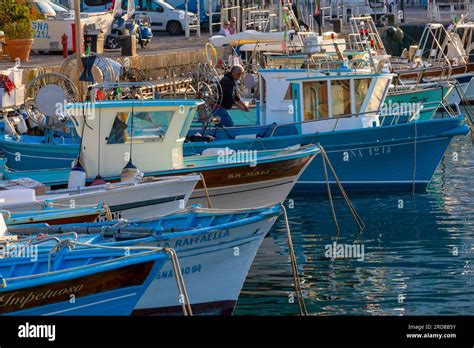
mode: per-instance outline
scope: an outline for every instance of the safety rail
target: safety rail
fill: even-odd
[[[436,0],[428,2],[428,12],[430,20],[434,20],[439,21],[453,18],[454,16],[458,16],[469,14],[473,12],[473,6],[469,0],[456,1],[436,3]]]
[[[109,90],[116,91],[119,89],[126,90],[133,95],[136,96],[135,92],[139,94],[143,98],[144,93],[151,93],[154,97],[156,92],[155,85],[151,82],[107,82],[105,83],[99,83],[91,85],[87,87],[88,95],[87,101],[94,103],[98,101],[96,98],[98,93],[93,93],[99,90]],[[146,99],[142,98],[140,99]]]
[[[356,118],[364,116],[371,116],[375,118],[379,118],[380,125],[386,126],[385,121],[389,116],[393,118],[389,125],[399,124],[398,123],[401,117],[409,116],[407,121],[403,122],[404,123],[414,120],[419,113],[424,108],[420,108],[413,113],[391,114],[383,114],[382,116],[380,110],[370,111],[362,113],[349,114],[345,115],[336,116],[331,118],[321,119],[307,120],[296,122],[275,125],[272,129],[272,132],[269,137],[273,137],[277,129],[281,128],[288,127],[305,124],[311,124],[317,122],[329,121],[334,120],[334,125],[330,131],[332,132],[336,131],[339,121],[342,120],[352,118]],[[455,108],[455,110],[451,110],[442,102],[438,102],[439,106],[436,110],[441,109],[446,112],[447,116],[448,117],[444,117],[444,111],[441,118],[453,118],[462,114],[459,107]]]
[[[267,9],[263,9],[258,6],[251,7],[242,9],[242,31],[250,29],[266,32],[269,31],[272,26],[272,19],[276,18],[276,14],[271,11]]]
[[[213,27],[222,25],[223,21],[227,20],[232,17],[236,17],[236,22],[235,27],[236,33],[240,31],[241,25],[241,6],[236,4],[240,3],[234,0],[228,0],[224,0],[220,9],[220,11],[214,12],[212,10],[213,6],[212,5],[212,0],[208,0],[208,10],[207,14],[209,19],[209,33],[212,37],[213,31]],[[220,21],[216,23],[213,23],[213,16],[218,14]],[[229,7],[229,1],[231,2]]]

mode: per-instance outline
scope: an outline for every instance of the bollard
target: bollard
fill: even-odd
[[[334,19],[330,21],[333,26],[333,31],[337,33],[342,33],[342,19]]]
[[[388,25],[392,26],[396,25],[396,15],[394,14],[388,14],[387,17],[387,21]]]
[[[137,43],[136,37],[131,35],[120,35],[119,38],[121,42],[121,48],[122,46],[121,55],[124,56],[135,56],[137,55],[136,51]]]
[[[68,56],[68,37],[66,33],[65,33],[61,36],[62,42],[61,40],[62,44],[63,54],[63,58],[67,58]]]

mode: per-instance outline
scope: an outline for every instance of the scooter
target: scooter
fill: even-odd
[[[152,41],[153,35],[151,28],[151,19],[149,16],[137,15],[135,17],[135,22],[138,26],[137,33],[137,39],[142,49],[145,49],[147,45]]]
[[[117,49],[121,48],[121,42],[119,37],[122,35],[134,35],[136,38],[139,45],[143,49],[150,43],[153,36],[151,28],[151,18],[147,16],[132,16],[131,18],[127,18],[128,16],[118,12],[113,19],[111,34],[106,37],[105,47],[108,49]]]

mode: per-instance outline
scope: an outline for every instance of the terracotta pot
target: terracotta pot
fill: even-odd
[[[28,62],[30,53],[34,39],[6,39],[7,52],[13,62],[16,58],[20,58],[20,60],[24,62]]]

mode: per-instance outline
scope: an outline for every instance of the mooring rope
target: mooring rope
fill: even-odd
[[[414,149],[413,168],[412,188],[412,194],[414,202],[414,206],[416,210],[416,201],[415,197],[416,185],[416,180],[417,160],[417,135],[418,137],[417,130],[417,122],[415,119],[414,124]]]
[[[213,208],[212,204],[208,190],[204,176],[201,171],[200,174],[199,172],[202,181],[206,196],[207,204],[208,204],[208,208]]]
[[[301,287],[301,282],[298,271],[296,258],[294,250],[290,228],[286,208],[282,202],[281,205],[283,211],[285,223],[287,234],[291,265],[295,290],[297,296],[300,313],[301,316],[307,316],[308,314],[304,300]]]
[[[112,221],[113,219],[112,213],[110,208],[106,203],[102,203],[102,208],[103,208],[105,212],[105,216],[107,221]]]
[[[185,285],[184,280],[179,263],[177,255],[174,249],[170,248],[164,248],[165,251],[169,253],[171,259],[174,272],[177,276],[175,277],[179,294],[179,302],[181,303],[184,316],[191,316],[193,315],[188,295]]]
[[[336,182],[345,201],[348,207],[352,214],[354,219],[358,225],[361,231],[365,229],[365,225],[357,212],[348,196],[339,179],[333,167],[325,150],[323,146],[319,144],[320,145],[318,145],[321,151],[322,156],[325,158],[326,162],[330,169]]]
[[[335,210],[333,201],[332,196],[329,180],[326,164],[326,160],[324,156],[321,156],[322,161],[323,165],[327,188],[331,211],[336,228],[337,234],[338,236],[340,231],[340,230]]]

